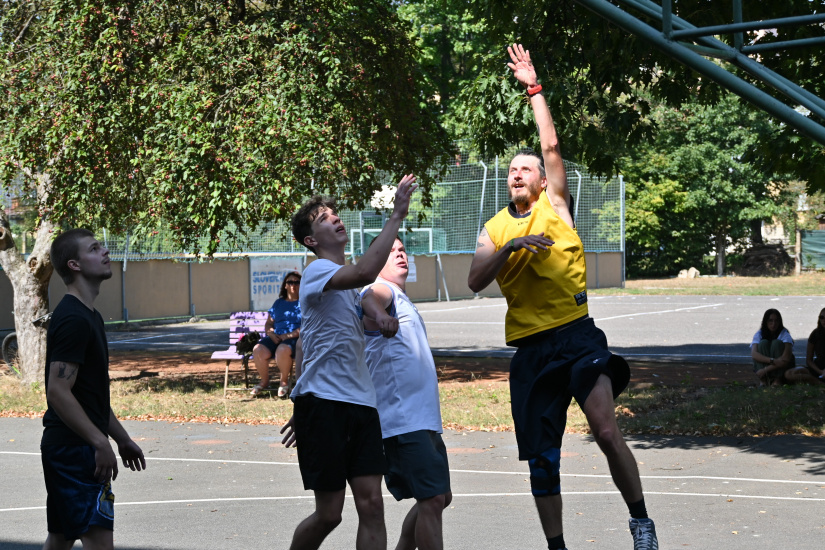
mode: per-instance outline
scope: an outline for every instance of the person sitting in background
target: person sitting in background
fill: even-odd
[[[260,376],[260,383],[252,388],[251,395],[256,396],[268,388],[269,384],[269,363],[274,354],[276,365],[280,372],[280,385],[278,391],[278,397],[285,398],[288,392],[289,377],[292,371],[295,352],[296,342],[300,333],[301,315],[299,300],[299,294],[301,275],[296,272],[290,272],[284,279],[280,290],[279,297],[268,311],[269,316],[265,324],[265,334],[257,345],[253,349],[253,359],[257,370]]]
[[[792,352],[793,340],[789,332],[784,326],[780,312],[775,309],[768,309],[763,316],[761,327],[754,336],[751,347],[754,364],[754,371],[759,379],[761,385],[781,385],[786,382],[785,372],[794,367],[795,359]]]
[[[804,367],[798,367],[791,369],[785,373],[786,380],[796,383],[808,383],[814,385],[818,385],[825,382],[824,374],[825,376],[825,308],[820,311],[816,327],[810,335],[808,339],[806,354],[806,363]]]

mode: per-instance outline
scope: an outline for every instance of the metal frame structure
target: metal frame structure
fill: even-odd
[[[733,23],[699,28],[672,14],[672,0],[662,0],[661,5],[649,0],[616,0],[629,8],[661,22],[661,29],[656,29],[606,0],[574,0],[578,3],[629,32],[644,38],[675,59],[725,87],[807,136],[825,145],[825,100],[813,94],[764,66],[748,55],[776,50],[821,45],[825,44],[825,37],[802,39],[745,46],[743,38],[743,31],[799,26],[825,23],[825,14],[810,15],[749,22],[742,22],[742,0],[733,0]],[[722,59],[745,71],[759,81],[773,88],[815,117],[810,117],[778,100],[755,86],[726,70],[706,57]],[[713,37],[720,34],[732,34],[734,47]]]

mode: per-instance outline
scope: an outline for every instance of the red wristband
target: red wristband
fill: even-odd
[[[543,87],[539,84],[533,87],[528,87],[527,92],[528,97],[531,97],[541,92]]]

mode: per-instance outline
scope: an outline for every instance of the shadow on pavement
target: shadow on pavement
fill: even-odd
[[[825,475],[825,463],[822,459],[825,454],[825,438],[812,437],[799,435],[788,435],[768,437],[689,437],[639,436],[627,435],[626,440],[633,443],[636,448],[643,450],[659,450],[670,449],[695,450],[707,450],[725,446],[737,448],[742,453],[772,456],[778,460],[799,461],[804,461],[803,470],[812,475]]]

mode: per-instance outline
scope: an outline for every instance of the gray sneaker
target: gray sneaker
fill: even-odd
[[[629,521],[629,527],[634,539],[634,550],[658,550],[658,542],[654,522],[649,519],[639,519],[631,518]]]

